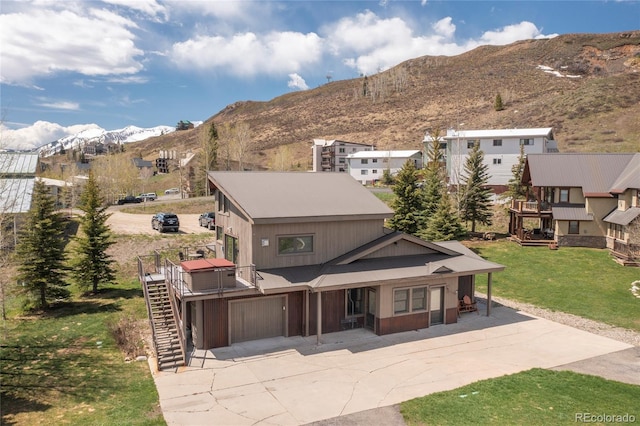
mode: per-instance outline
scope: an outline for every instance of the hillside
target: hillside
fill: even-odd
[[[177,147],[182,150],[198,149],[198,134],[213,120],[220,129],[225,123],[245,122],[249,124],[256,149],[251,159],[264,167],[271,167],[277,147],[288,146],[288,161],[305,169],[310,162],[310,146],[314,138],[337,139],[376,144],[379,149],[421,148],[421,140],[429,129],[450,127],[468,129],[528,127],[553,127],[561,152],[640,152],[640,30],[623,33],[563,35],[552,39],[522,41],[506,46],[484,46],[457,56],[421,57],[407,61],[387,71],[364,78],[331,82],[314,89],[286,94],[266,102],[240,101],[228,106],[210,118],[199,128],[158,137],[135,143],[131,148],[146,157],[153,157],[158,150]],[[499,92],[506,108],[498,113],[493,108],[495,97]]]

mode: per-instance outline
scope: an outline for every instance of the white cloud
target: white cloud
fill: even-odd
[[[155,0],[101,0],[106,3],[118,6],[124,6],[130,9],[141,12],[152,18],[158,22],[166,21],[168,18],[168,11],[166,7],[160,4]]]
[[[309,88],[305,81],[301,76],[296,73],[291,73],[293,74],[289,74],[289,78],[288,87],[297,90],[306,90]]]
[[[64,110],[79,110],[79,104],[75,102],[61,101],[57,101],[59,102],[42,102],[38,104],[39,106],[53,109]]]
[[[105,10],[92,9],[85,11],[66,10],[60,11],[35,8],[33,10],[4,14],[0,15],[0,42],[3,47],[0,81],[9,84],[26,84],[35,78],[60,72],[75,72],[89,76],[127,74],[132,74],[142,70],[142,64],[136,59],[144,53],[135,46],[135,35],[129,30],[137,25],[130,20]]]
[[[76,134],[89,129],[101,129],[97,124],[84,124],[65,127],[58,124],[45,121],[36,121],[33,125],[19,129],[10,129],[0,123],[0,147],[7,149],[28,149],[37,148],[48,143],[64,137]]]
[[[540,30],[531,22],[524,21],[513,25],[509,25],[497,30],[485,32],[479,40],[479,44],[500,45],[510,44],[517,40],[532,39],[540,36],[541,34]]]
[[[306,66],[316,63],[322,55],[321,39],[314,33],[305,34],[294,32],[274,32],[264,35],[249,32],[234,35],[230,38],[219,36],[202,36],[183,42],[174,44],[170,56],[173,61],[179,68],[187,70],[194,69],[201,71],[219,70],[222,72],[240,76],[273,75],[295,72],[299,71]]]

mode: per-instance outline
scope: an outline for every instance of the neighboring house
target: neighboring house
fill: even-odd
[[[388,170],[392,176],[397,174],[407,161],[412,161],[417,169],[422,168],[422,154],[420,150],[380,151],[362,151],[347,155],[348,170],[351,176],[363,184],[371,184],[382,179],[384,171]]]
[[[17,226],[22,216],[30,210],[34,185],[39,162],[39,157],[37,153],[0,153],[0,247],[15,243]],[[6,238],[9,234],[12,238]]]
[[[135,166],[138,170],[141,178],[148,178],[154,175],[153,162],[148,160],[145,160],[141,158],[133,158],[132,160]]]
[[[525,155],[558,152],[552,128],[528,128],[522,129],[459,130],[449,129],[446,135],[441,138],[441,146],[446,164],[447,175],[451,185],[457,185],[464,173],[464,169],[469,153],[475,144],[479,143],[484,155],[484,162],[488,167],[489,178],[488,185],[498,194],[505,191],[509,180],[513,177],[512,167],[519,162],[520,152],[520,146],[523,146]],[[431,148],[432,138],[428,132],[424,139],[425,165]]]
[[[532,198],[528,200],[513,200],[511,205],[509,231],[514,239],[522,244],[545,243],[545,238],[560,246],[576,246],[600,248],[607,247],[617,252],[640,242],[637,235],[633,241],[632,227],[637,225],[639,211],[638,192],[640,185],[640,154],[532,154],[527,157],[522,181],[531,188]]]
[[[373,151],[375,146],[367,144],[334,140],[314,139],[312,149],[313,158],[312,161],[312,171],[317,172],[347,172],[347,155],[362,151]]]
[[[192,129],[194,128],[194,124],[191,122],[187,120],[180,120],[176,125],[176,130],[185,130]]]
[[[346,174],[334,173],[209,172],[210,186],[215,199],[216,227],[215,241],[207,247],[215,253],[214,258],[186,260],[167,273],[176,293],[184,335],[190,329],[195,348],[210,348],[226,346],[237,342],[279,336],[316,336],[355,327],[364,327],[380,335],[457,322],[459,301],[465,294],[474,299],[476,274],[486,274],[490,293],[493,272],[502,271],[504,266],[486,261],[456,241],[438,243],[430,242],[386,228],[383,223],[394,213],[367,189]],[[147,275],[141,266],[141,277]]]
[[[62,180],[39,177],[35,179],[44,183],[54,200],[57,209],[61,209],[71,207],[78,201],[77,199],[79,195],[74,190],[72,183]]]

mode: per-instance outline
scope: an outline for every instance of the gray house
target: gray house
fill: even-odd
[[[484,260],[457,242],[430,242],[386,228],[384,220],[392,216],[392,210],[347,174],[332,173],[215,172],[209,172],[209,180],[215,202],[216,222],[216,238],[209,246],[212,256],[182,262],[171,273],[182,329],[190,331],[197,349],[227,346],[236,342],[277,336],[316,335],[320,342],[322,334],[362,326],[380,335],[457,322],[460,302],[464,295],[474,298],[475,279],[478,274],[487,274],[490,287],[492,273],[504,270],[503,266]]]

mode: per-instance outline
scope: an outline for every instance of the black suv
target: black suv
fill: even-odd
[[[161,233],[167,231],[171,231],[178,232],[179,228],[179,220],[177,215],[172,213],[158,213],[153,216],[151,221],[152,229],[156,229]]]
[[[142,201],[141,200],[133,196],[129,196],[131,195],[127,196],[118,200],[116,204],[121,205],[129,203],[139,203]]]
[[[199,218],[199,225],[202,227],[206,227],[210,230],[214,228],[215,224],[215,213],[213,212],[207,212],[202,214],[201,214]]]

